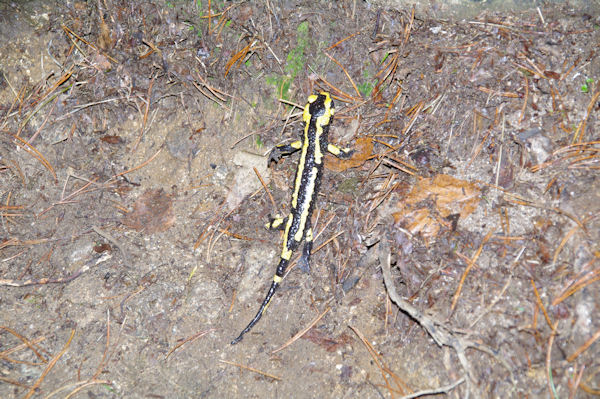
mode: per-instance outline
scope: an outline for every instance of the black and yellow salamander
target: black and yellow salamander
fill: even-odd
[[[324,151],[327,151],[340,158],[349,158],[353,151],[347,149],[343,149],[328,143],[329,128],[333,120],[334,110],[334,103],[329,93],[322,91],[319,95],[310,95],[303,112],[304,131],[303,139],[289,144],[279,145],[272,150],[269,156],[269,164],[272,160],[276,162],[283,156],[301,150],[292,197],[290,214],[285,218],[277,217],[267,225],[273,229],[284,229],[283,246],[278,266],[269,290],[257,313],[244,330],[230,343],[233,345],[241,341],[244,335],[249,332],[260,319],[267,308],[274,294],[281,283],[293,253],[304,238],[305,242],[299,266],[304,271],[309,271],[309,263],[313,242],[313,233],[311,223],[311,215],[317,199],[317,195],[323,170]]]

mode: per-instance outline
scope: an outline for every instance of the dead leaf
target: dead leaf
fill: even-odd
[[[396,223],[400,223],[413,234],[419,234],[424,237],[429,238],[437,236],[442,226],[450,224],[445,219],[451,215],[458,214],[464,219],[475,210],[480,200],[481,191],[475,184],[446,175],[439,174],[433,178],[420,179],[407,196],[397,204],[398,211],[393,213],[394,218]],[[436,208],[430,209],[422,204],[427,200],[433,202]],[[436,214],[432,214],[433,210]]]
[[[98,41],[98,45],[101,49],[106,51],[107,50],[113,47],[113,43],[114,43],[109,26],[103,21],[100,24],[100,35]]]
[[[161,189],[152,189],[143,193],[133,205],[133,211],[125,215],[122,220],[123,224],[138,231],[144,231],[149,234],[165,231],[174,224],[175,218],[172,207],[172,198]]]
[[[419,180],[417,184],[413,189],[406,200],[410,204],[415,204],[426,199],[431,199],[435,201],[436,207],[441,216],[445,218],[451,214],[459,213],[461,218],[465,218],[474,211],[478,204],[481,191],[475,184],[446,175],[440,174],[431,179],[429,178]]]
[[[93,248],[93,250],[97,253],[102,253],[108,251],[112,251],[112,247],[108,244],[106,243],[102,243],[104,244],[96,245]]]
[[[100,140],[109,144],[119,144],[123,142],[122,138],[120,136],[114,135],[105,135],[101,137]]]
[[[424,237],[433,237],[437,236],[441,227],[439,222],[434,218],[431,215],[430,211],[424,207],[420,209],[412,210],[406,209],[406,212],[400,212],[394,213],[395,222],[401,222],[409,232],[413,235],[419,234]]]
[[[92,64],[101,71],[104,72],[109,71],[112,67],[112,66],[107,57],[102,54],[98,53],[96,53],[93,58]]]
[[[303,339],[306,339],[322,347],[328,352],[334,352],[341,346],[348,344],[352,341],[352,337],[345,333],[340,334],[337,338],[328,337],[325,333],[317,331],[316,329],[312,328],[307,333],[302,336]]]

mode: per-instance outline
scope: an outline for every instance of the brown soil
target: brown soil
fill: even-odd
[[[458,23],[362,2],[212,2],[210,12],[207,2],[100,0],[96,2],[1,2],[0,12],[0,397],[184,398],[199,397],[365,398],[396,397],[445,387],[447,397],[591,398],[600,395],[600,181],[597,171],[600,164],[600,18],[559,5],[514,14],[487,14]],[[298,138],[303,127],[294,103],[302,107],[311,93],[326,89],[335,97],[336,113],[330,140],[356,149],[351,161],[329,159],[314,220],[317,236],[310,275],[293,268],[261,321],[237,346],[229,343],[255,314],[265,294],[280,252],[280,234],[263,229],[270,215],[287,212],[297,157],[289,156],[267,168],[267,153],[275,144]],[[388,299],[393,288],[421,313],[416,321]],[[452,338],[439,347],[423,321],[427,318]],[[389,253],[393,276],[386,289],[381,271]],[[273,352],[321,316],[307,332],[280,351]]]

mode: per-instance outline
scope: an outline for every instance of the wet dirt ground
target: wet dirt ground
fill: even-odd
[[[95,2],[1,2],[0,8],[0,398],[90,397],[95,398],[290,397],[380,398],[423,397],[479,398],[592,398],[600,396],[600,180],[597,173],[600,163],[600,16],[564,5],[549,5],[517,13],[484,13],[461,22],[365,2],[212,2],[99,0]],[[288,213],[297,157],[293,154],[267,166],[267,154],[274,145],[299,139],[303,128],[300,112],[310,94],[323,90],[333,94],[336,110],[329,140],[355,150],[351,160],[325,159],[326,168],[313,218],[315,238],[310,275],[293,267],[260,322],[235,346],[229,344],[253,317],[269,286],[281,249],[281,233],[264,229],[271,215]],[[419,313],[408,317],[407,302]]]

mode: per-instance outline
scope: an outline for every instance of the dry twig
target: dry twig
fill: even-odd
[[[504,360],[498,357],[491,348],[464,338],[456,336],[455,332],[443,322],[438,321],[422,312],[410,303],[398,295],[391,275],[390,264],[390,257],[391,255],[388,243],[384,239],[379,243],[379,260],[388,294],[392,300],[402,311],[406,313],[418,322],[428,333],[440,347],[445,346],[451,347],[456,353],[460,363],[464,371],[469,378],[466,379],[468,391],[473,393],[475,397],[482,397],[475,385],[471,383],[475,378],[469,362],[466,357],[465,350],[471,348],[479,350],[490,355],[500,362],[510,373],[512,381],[515,381],[511,370]]]
[[[264,376],[275,380],[279,381],[283,380],[279,377],[265,372],[263,372],[257,369],[247,366],[241,364],[220,359],[219,361],[223,363],[235,366],[240,368],[245,369]]]
[[[331,310],[331,307],[327,307],[322,313],[318,315],[303,329],[296,334],[289,340],[281,346],[270,353],[274,354],[284,349],[289,346],[297,340],[299,339],[311,329],[320,320]]]

